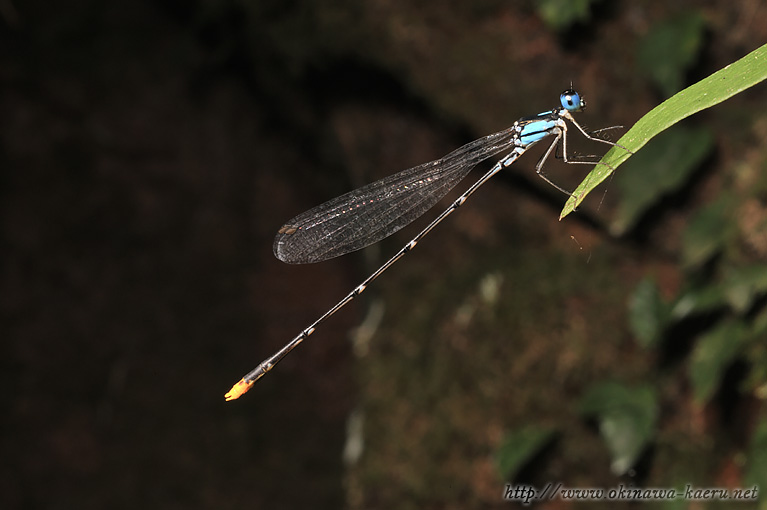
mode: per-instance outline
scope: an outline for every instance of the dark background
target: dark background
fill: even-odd
[[[627,298],[642,276],[653,273],[666,296],[678,289],[683,274],[673,255],[687,214],[711,196],[744,148],[764,148],[764,86],[694,118],[716,131],[717,151],[686,192],[666,201],[630,235],[616,240],[605,226],[617,197],[606,183],[577,214],[557,222],[564,198],[533,175],[538,149],[488,184],[365,294],[332,319],[242,399],[226,404],[222,396],[236,380],[319,316],[417,231],[410,228],[368,251],[312,266],[286,266],[271,255],[273,235],[288,218],[354,187],[439,156],[480,136],[498,131],[519,118],[558,106],[558,94],[572,82],[590,104],[579,118],[587,127],[631,125],[664,98],[635,63],[637,42],[657,23],[683,12],[699,11],[707,22],[706,43],[685,81],[690,84],[748,53],[767,39],[764,2],[597,2],[584,20],[559,31],[546,24],[532,2],[260,1],[56,2],[0,0],[0,300],[3,416],[0,449],[0,495],[5,509],[185,508],[475,508],[501,505],[504,481],[493,459],[506,429],[531,421],[560,427],[560,439],[530,471],[530,480],[605,487],[635,481],[659,487],[686,475],[701,485],[740,485],[739,445],[721,441],[752,428],[758,406],[749,398],[730,411],[740,418],[720,423],[716,407],[694,407],[682,373],[665,387],[661,443],[645,458],[640,480],[610,473],[610,458],[594,424],[579,418],[572,404],[591,381],[607,378],[654,377],[654,355],[637,347],[626,323]],[[369,348],[349,346],[349,333],[367,317],[371,305],[385,307]],[[573,189],[587,170],[551,163],[549,176]],[[664,443],[682,444],[677,463],[661,462]],[[349,448],[348,438],[364,438],[361,455]],[[347,431],[347,423],[362,423],[362,436]],[[733,124],[751,132],[730,138]],[[602,153],[604,148],[584,145],[583,152]]]

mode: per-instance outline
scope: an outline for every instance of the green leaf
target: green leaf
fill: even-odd
[[[637,63],[652,79],[663,92],[665,97],[671,96],[682,88],[686,71],[693,65],[698,58],[705,30],[705,19],[697,12],[693,12],[654,25],[652,29],[641,42],[637,54]]]
[[[583,22],[588,19],[590,12],[590,4],[599,0],[539,0],[537,1],[539,15],[548,26],[553,29],[559,31],[566,29],[578,22]]]
[[[767,292],[767,266],[759,265],[755,265],[732,269],[723,284],[725,296],[729,305],[738,313],[745,313],[752,305],[757,297]]]
[[[633,154],[637,152],[655,136],[686,117],[722,102],[736,94],[764,80],[767,76],[767,45],[764,45],[737,61],[678,93],[655,108],[637,122],[617,143],[623,147],[614,147],[607,152],[600,162],[576,189],[565,205],[560,215],[560,220],[573,211],[584,199],[591,192]]]
[[[499,473],[504,479],[513,480],[519,470],[541,450],[553,437],[554,429],[535,426],[528,426],[507,433],[496,455],[496,460]]]
[[[602,383],[591,387],[581,401],[581,410],[584,415],[596,417],[602,435],[611,453],[612,459],[611,469],[616,476],[626,473],[635,463],[655,433],[655,428],[658,412],[657,398],[653,389],[648,386],[643,386],[631,388],[617,383]]]
[[[640,345],[646,348],[655,345],[661,337],[669,316],[669,306],[663,301],[658,288],[654,281],[649,278],[645,278],[638,285],[630,299],[629,306],[629,320],[632,331],[639,341]]]
[[[682,187],[704,159],[710,154],[713,148],[713,137],[707,129],[692,129],[679,126],[667,131],[649,142],[646,148],[634,157],[623,171],[615,179],[620,195],[619,207],[611,226],[611,232],[615,235],[620,235],[632,228],[645,212],[665,195]]]
[[[767,293],[767,266],[761,265],[753,265],[744,267],[731,268],[721,281],[702,287],[692,289],[685,292],[681,295],[671,309],[671,317],[678,320],[690,315],[728,306],[736,313],[742,314],[748,311],[758,297]]]
[[[709,311],[717,308],[724,307],[727,303],[725,291],[720,285],[708,285],[703,287],[690,289],[681,294],[675,303],[672,307],[671,316],[674,320],[680,320],[688,316],[698,313]]]
[[[757,426],[752,437],[747,453],[747,459],[746,470],[744,476],[744,488],[749,488],[757,484],[763,491],[767,486],[767,421],[762,417]]]
[[[758,313],[757,313],[753,319],[752,324],[752,334],[757,335],[763,336],[767,335],[767,310],[763,309]],[[765,367],[767,370],[767,363]]]
[[[698,212],[691,218],[683,235],[682,250],[682,257],[683,265],[688,268],[700,266],[722,249],[733,233],[733,223],[729,213],[732,209],[733,198],[729,195],[724,195]]]
[[[726,370],[741,351],[744,344],[750,337],[748,330],[741,321],[732,320],[721,323],[701,337],[697,343],[691,357],[689,368],[689,374],[693,389],[695,400],[701,403],[705,403],[711,398],[718,387]]]

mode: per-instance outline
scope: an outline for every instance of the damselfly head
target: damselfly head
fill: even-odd
[[[585,100],[581,98],[578,92],[577,92],[571,88],[562,93],[560,96],[560,100],[563,108],[571,112],[578,112],[583,110],[586,106]]]

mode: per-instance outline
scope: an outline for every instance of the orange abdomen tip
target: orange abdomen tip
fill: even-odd
[[[226,401],[237,399],[249,390],[252,386],[254,382],[248,382],[244,380],[246,379],[242,379],[236,383],[225,396]]]

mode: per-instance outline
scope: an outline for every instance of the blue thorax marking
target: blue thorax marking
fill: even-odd
[[[535,116],[523,118],[517,121],[523,126],[519,132],[519,145],[523,146],[527,146],[542,139],[550,134],[551,130],[559,124],[559,114],[557,109],[556,111],[543,112]]]

